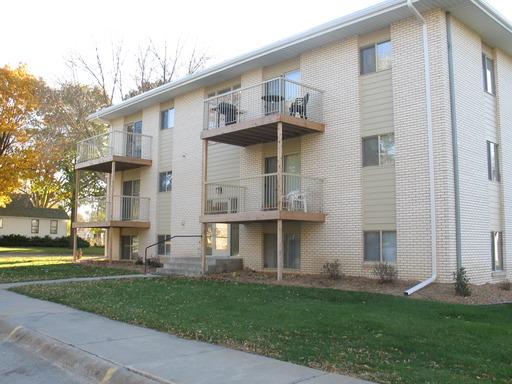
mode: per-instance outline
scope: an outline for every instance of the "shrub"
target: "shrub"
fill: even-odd
[[[378,280],[381,284],[394,282],[398,276],[398,272],[395,266],[390,264],[381,262],[374,265],[373,270],[373,274]]]
[[[453,277],[455,281],[455,290],[458,295],[463,297],[467,297],[471,295],[471,290],[469,286],[469,279],[466,274],[466,271],[464,267],[461,267],[458,271],[453,273]]]
[[[144,263],[143,257],[142,256],[138,256],[137,259],[136,259],[134,264],[137,265],[143,265]]]
[[[146,263],[146,265],[152,267],[159,268],[163,267],[163,264],[158,256],[154,256],[156,257],[151,257],[147,258]]]
[[[505,291],[510,291],[512,288],[512,283],[508,280],[499,283],[498,288]]]
[[[41,237],[37,236],[29,237],[22,235],[10,234],[12,235],[6,235],[0,236],[0,246],[39,247],[59,247],[70,248],[72,244],[72,240],[70,236],[66,236],[62,237],[52,238],[49,236]],[[78,237],[77,242],[78,248],[87,248],[91,245],[82,238]]]
[[[333,262],[327,262],[323,265],[321,275],[326,275],[328,279],[334,280],[338,280],[341,279],[341,275],[340,264],[338,259],[337,259]]]

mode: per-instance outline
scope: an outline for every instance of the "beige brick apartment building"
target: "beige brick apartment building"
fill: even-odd
[[[139,254],[158,255],[165,259],[206,255],[203,262],[218,257],[239,257],[247,268],[282,272],[319,273],[326,262],[339,259],[343,274],[370,277],[374,263],[385,262],[395,264],[400,278],[451,283],[453,272],[463,266],[474,283],[497,282],[512,278],[512,112],[512,25],[481,0],[390,0],[162,86],[94,114],[91,119],[111,124],[111,132],[79,143],[77,170],[110,173],[109,196],[79,201],[80,220],[73,227],[101,227],[109,229],[108,254],[114,258],[132,258]],[[182,235],[204,237],[204,243],[197,237],[176,237],[169,243],[151,244]]]

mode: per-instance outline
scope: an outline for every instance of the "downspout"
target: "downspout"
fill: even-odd
[[[407,0],[407,5],[422,24],[423,38],[424,71],[425,73],[426,106],[427,118],[427,130],[429,161],[430,206],[431,247],[431,258],[432,274],[430,278],[409,289],[404,292],[405,295],[410,295],[416,291],[430,284],[436,280],[437,276],[437,259],[436,218],[435,193],[434,164],[433,134],[432,113],[432,108],[430,84],[430,72],[427,27],[426,22],[417,9],[413,5],[411,0]]]
[[[453,63],[452,29],[451,28],[451,15],[448,11],[446,14],[446,27],[447,31],[448,53],[449,76],[450,94],[451,114],[452,136],[453,156],[454,178],[455,219],[456,231],[456,249],[457,271],[461,268],[462,264],[461,237],[461,224],[460,201],[459,160],[457,120],[455,98],[454,72]]]

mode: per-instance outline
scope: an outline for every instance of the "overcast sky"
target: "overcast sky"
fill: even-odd
[[[86,2],[63,0],[4,0],[2,7],[2,41],[0,45],[0,68],[7,64],[13,67],[22,62],[27,64],[29,71],[51,83],[61,77],[66,68],[64,59],[72,52],[79,52],[84,55],[98,45],[108,46],[111,42],[122,40],[125,47],[143,45],[150,37],[155,43],[168,41],[173,47],[177,37],[197,44],[216,56],[216,62],[228,59],[378,3],[383,2],[378,0],[339,1],[327,0],[296,0],[292,1],[262,0],[255,2],[233,0],[213,1],[209,0],[179,1],[144,0],[139,3],[116,0],[90,0]],[[507,18],[512,21],[512,0],[486,0],[489,4]]]

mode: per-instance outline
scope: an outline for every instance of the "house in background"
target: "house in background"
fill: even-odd
[[[386,262],[396,266],[400,278],[427,282],[451,282],[453,272],[464,266],[473,283],[497,282],[512,278],[512,24],[481,0],[390,0],[325,24],[160,87],[93,114],[91,120],[111,123],[110,132],[78,143],[77,172],[98,171],[110,174],[109,195],[78,201],[78,207],[87,207],[89,214],[72,226],[107,228],[109,257],[129,259],[149,248],[168,262],[177,257],[202,257],[203,272],[211,259],[240,257],[245,267],[266,271],[318,274],[326,262],[338,259],[344,275],[371,276],[375,263]]]
[[[67,213],[63,209],[35,208],[26,195],[21,195],[13,198],[12,202],[4,208],[0,208],[0,236],[9,235],[21,235],[29,237],[42,237],[49,236],[53,238],[68,236],[68,224],[70,219]]]

